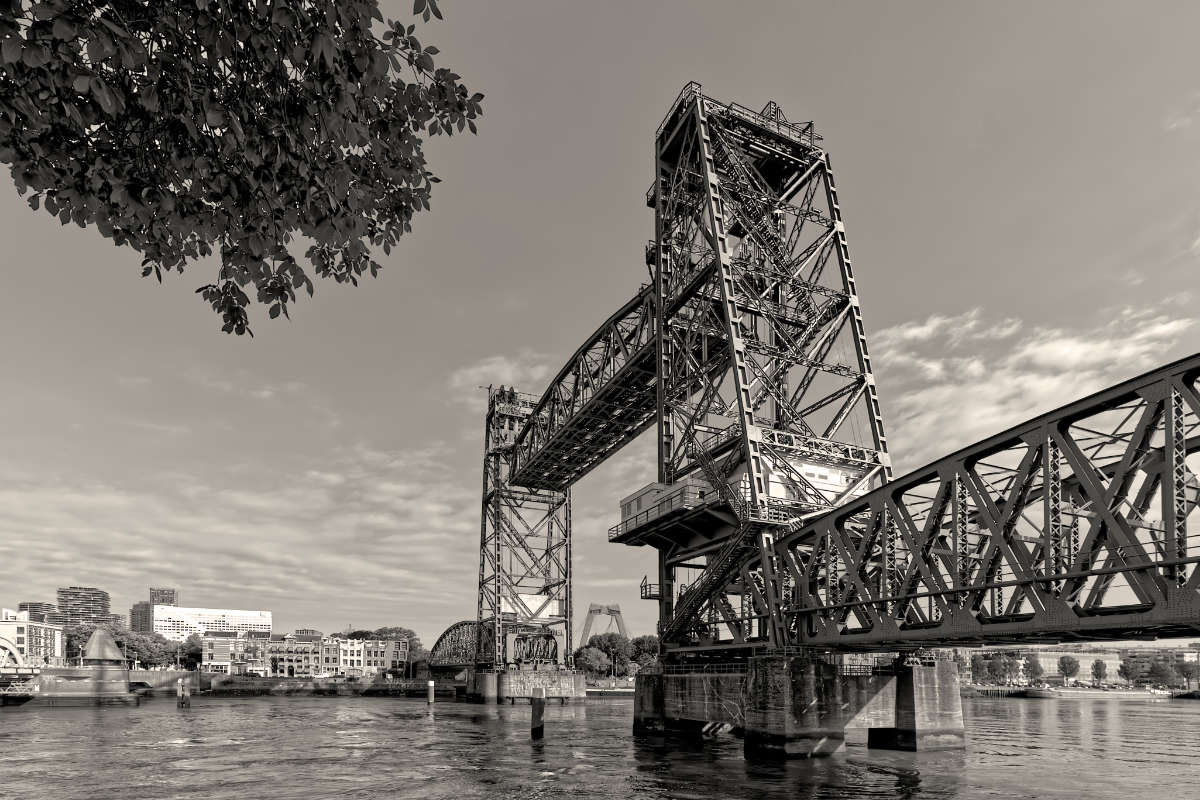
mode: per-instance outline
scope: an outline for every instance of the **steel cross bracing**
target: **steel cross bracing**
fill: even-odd
[[[670,646],[744,644],[751,638],[778,641],[783,620],[779,612],[785,591],[770,546],[773,537],[806,516],[825,510],[890,478],[890,464],[837,193],[829,161],[810,123],[790,124],[774,103],[759,113],[710,99],[693,83],[680,95],[659,131],[656,146],[656,246],[657,250],[659,481],[670,486],[698,471],[734,517],[724,525],[716,519],[705,537],[660,535],[660,635]],[[703,562],[699,575],[680,593],[675,575],[679,561]],[[717,463],[716,453],[731,437],[736,445]]]
[[[516,438],[512,483],[532,488],[564,490],[653,423],[656,409],[654,390],[654,320],[652,287],[646,286],[602,325],[567,362],[532,409],[528,421]]]
[[[796,591],[784,610],[784,644],[867,649],[1021,641],[1056,641],[1194,634],[1200,629],[1200,493],[1196,462],[1200,449],[1199,354],[1164,367],[1027,422],[894,481],[776,539],[773,550]]]
[[[571,650],[571,525],[569,488],[562,491],[529,488],[512,484],[510,476],[517,433],[525,426],[535,405],[533,397],[503,388],[489,389],[485,435],[477,621],[477,660],[501,667],[514,660],[520,643],[509,642],[510,636],[537,636],[549,632],[561,638],[562,644],[556,651],[569,662]]]

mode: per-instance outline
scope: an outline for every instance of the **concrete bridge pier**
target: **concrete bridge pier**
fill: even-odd
[[[745,672],[686,671],[674,668],[664,672],[642,671],[635,680],[634,733],[700,733],[717,723],[743,730],[746,756],[784,759],[826,756],[843,750],[848,739],[877,748],[911,750],[953,749],[966,747],[957,665],[950,661],[916,661],[901,657],[895,665],[849,672],[845,667],[808,655],[767,655],[752,657]]]
[[[826,662],[822,657],[802,656],[763,656],[750,659],[745,712],[745,748],[747,755],[772,758],[805,758],[825,756],[842,751],[847,743],[868,744],[871,729],[896,728],[897,681],[892,669],[861,666],[850,672],[843,666]]]
[[[961,699],[958,666],[955,662],[944,660],[921,663],[906,663],[903,655],[896,666],[895,687],[894,722],[891,726],[871,727],[868,732],[868,747],[914,751],[960,749],[966,748],[966,735]]]

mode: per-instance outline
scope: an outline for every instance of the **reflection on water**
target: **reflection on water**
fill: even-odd
[[[438,703],[431,712],[422,701],[378,698],[195,698],[190,710],[178,710],[168,698],[129,708],[77,709],[4,708],[0,715],[0,798],[24,800],[121,797],[125,800],[195,797],[211,800],[258,798],[498,798],[760,798],[1076,798],[1128,800],[1134,793],[1195,786],[1200,770],[1200,702],[986,699],[964,700],[971,747],[965,752],[911,754],[852,747],[832,758],[782,763],[744,760],[740,740],[729,735],[691,741],[631,736],[631,701],[596,700],[583,705],[546,708],[547,740],[528,740],[529,708]]]

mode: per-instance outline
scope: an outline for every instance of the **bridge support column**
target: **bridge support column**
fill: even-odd
[[[635,677],[634,712],[633,730],[635,734],[663,734],[666,728],[664,676],[660,673],[653,673],[646,671],[640,671]]]
[[[469,676],[468,693],[470,700],[487,704],[493,704],[497,702],[498,676],[496,672],[490,671],[475,671]]]
[[[777,656],[751,657],[747,684],[748,698],[745,716],[745,752],[748,757],[786,758],[806,758],[830,755],[844,749],[845,743],[846,706],[843,696],[843,681],[835,666],[803,657]]]
[[[895,684],[895,721],[892,727],[871,727],[868,732],[869,747],[912,751],[962,749],[966,747],[966,736],[960,692],[960,683],[957,664],[952,661],[936,661],[932,663],[906,663],[903,656],[897,662]]]

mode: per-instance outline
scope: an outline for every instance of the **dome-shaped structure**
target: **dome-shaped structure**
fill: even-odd
[[[84,648],[83,659],[83,664],[97,666],[101,665],[124,666],[126,662],[123,654],[116,644],[112,634],[104,628],[95,628]]]

